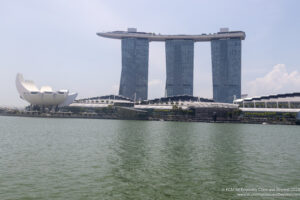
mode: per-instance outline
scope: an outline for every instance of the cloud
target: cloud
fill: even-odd
[[[256,78],[255,80],[251,81],[246,84],[246,89],[247,87],[246,93],[248,92],[249,96],[255,96],[266,95],[282,93],[292,92],[296,92],[300,91],[300,73],[296,70],[289,73],[285,65],[283,64],[276,64],[271,71],[267,73],[264,77]]]

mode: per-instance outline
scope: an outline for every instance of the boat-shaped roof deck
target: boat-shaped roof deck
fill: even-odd
[[[193,40],[196,42],[209,41],[219,39],[238,38],[242,40],[244,40],[246,36],[244,31],[232,31],[226,30],[228,31],[224,31],[216,33],[205,34],[205,33],[198,35],[186,35],[182,34],[176,35],[167,35],[151,33],[144,32],[130,31],[120,31],[104,32],[100,32],[96,34],[99,36],[113,39],[134,38],[140,38],[149,39],[149,41],[162,41],[176,39],[181,40]]]

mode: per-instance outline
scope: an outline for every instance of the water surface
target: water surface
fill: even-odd
[[[167,122],[78,119],[23,118],[17,117],[0,117],[0,199],[114,199],[242,199],[237,191],[225,191],[231,188],[300,188],[300,126],[261,125]],[[269,199],[265,197],[257,197],[254,199]]]

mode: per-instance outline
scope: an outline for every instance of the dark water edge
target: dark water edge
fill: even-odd
[[[85,119],[99,119],[122,120],[128,120],[151,121],[167,121],[190,122],[196,122],[219,123],[232,123],[255,124],[262,124],[285,125],[300,125],[300,118],[298,121],[296,118],[296,113],[271,113],[243,112],[239,112],[239,114],[242,114],[242,117],[236,115],[232,118],[226,117],[220,117],[214,120],[213,116],[197,117],[181,114],[183,113],[172,114],[163,112],[159,112],[155,115],[147,116],[139,116],[135,115],[131,116],[114,115],[110,113],[105,115],[101,114],[99,115],[91,114],[85,113],[87,114],[53,113],[4,113],[0,113],[0,116],[24,117],[45,118],[50,118]]]
[[[300,136],[299,126],[285,126],[238,124],[171,122],[114,120],[35,118],[13,117],[0,117],[0,199],[172,199],[251,199],[238,196],[241,192],[230,190],[241,188],[299,188],[300,172],[300,156],[299,152]],[[258,197],[253,199],[275,199],[271,197]],[[299,196],[291,199],[299,199]]]

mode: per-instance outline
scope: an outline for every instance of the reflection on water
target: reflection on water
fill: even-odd
[[[212,172],[212,176],[215,181],[215,186],[214,191],[217,197],[221,198],[225,196],[229,199],[234,199],[236,196],[236,194],[232,192],[231,193],[222,191],[222,189],[224,190],[227,188],[246,188],[246,182],[245,178],[247,170],[244,164],[244,153],[242,145],[243,145],[243,134],[241,134],[240,125],[233,126],[224,124],[217,126],[212,126],[211,134],[210,139],[210,144],[212,147],[210,154],[212,159],[211,166]]]
[[[295,187],[299,184],[300,170],[299,142],[300,138],[298,127],[294,126],[269,126],[255,125],[165,122],[102,120],[66,119],[49,119],[0,117],[0,199],[132,199],[239,199],[236,192],[221,191],[228,188],[282,187],[280,188]]]
[[[107,157],[112,167],[110,172],[107,174],[109,182],[111,183],[110,190],[105,191],[114,199],[118,198],[123,199],[130,198],[135,193],[139,193],[143,186],[144,179],[143,174],[146,174],[147,166],[147,161],[149,158],[149,153],[147,145],[147,134],[144,132],[148,132],[147,127],[147,123],[143,122],[139,124],[135,125],[133,121],[121,121],[117,124],[117,130],[116,135],[110,146],[112,151],[111,155]],[[135,128],[132,127],[134,124]]]

